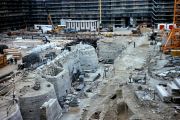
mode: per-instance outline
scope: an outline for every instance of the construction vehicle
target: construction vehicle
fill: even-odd
[[[46,11],[48,15],[47,20],[48,18],[48,24],[51,25],[52,25],[52,30],[46,32],[49,34],[57,34],[64,29],[64,26],[60,26],[56,25],[57,26],[54,25],[50,14],[47,6],[45,0],[44,1],[43,0]]]
[[[150,31],[147,29],[148,24],[147,26],[147,23],[143,23],[139,24],[136,28],[131,31],[132,33],[133,34],[140,35],[145,32],[146,32]]]
[[[166,40],[165,39],[163,44],[162,42],[162,46],[161,49],[163,52],[164,53],[168,53],[172,50],[176,50],[180,49],[180,16],[179,18],[180,10],[179,6],[180,4],[180,0],[175,0],[174,3],[174,12],[173,21],[173,25],[174,25],[172,29],[168,35],[168,36]]]
[[[134,34],[139,34],[137,35],[141,34],[140,27],[140,26],[139,24],[136,28],[131,31],[133,35]]]
[[[112,32],[108,32],[103,35],[106,37],[113,37],[113,36]]]

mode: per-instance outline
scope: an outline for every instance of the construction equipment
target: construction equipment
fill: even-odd
[[[136,34],[140,35],[141,33],[140,29],[141,25],[138,25],[136,28],[131,31],[133,33],[131,34]]]
[[[56,26],[54,25],[50,14],[47,6],[45,0],[44,1],[43,0],[46,11],[48,15],[47,20],[48,18],[48,24],[51,25],[52,25],[52,29],[53,30],[47,31],[47,33],[52,34],[57,34],[62,30],[64,29],[64,26],[57,26],[59,25]]]
[[[106,37],[113,37],[113,36],[112,32],[108,32],[103,35]]]
[[[180,6],[180,0],[175,0],[174,3],[174,13],[173,24],[174,26],[170,32],[168,36],[167,40],[165,40],[165,41],[162,45],[161,51],[162,49],[163,53],[167,53],[171,51],[171,50],[175,50],[180,49],[180,16],[179,18],[180,13],[180,9],[179,4]]]

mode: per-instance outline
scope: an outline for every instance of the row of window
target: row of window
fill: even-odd
[[[98,25],[97,21],[94,22],[66,22],[66,26],[70,28],[74,28],[78,27],[82,28],[86,27],[84,28],[92,27],[96,27],[97,29]]]

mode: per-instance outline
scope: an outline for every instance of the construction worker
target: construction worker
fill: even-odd
[[[132,83],[132,73],[130,73],[129,78],[129,83]]]
[[[144,84],[146,84],[147,77],[145,72],[144,80]]]
[[[13,64],[13,58],[10,58],[10,64]]]
[[[17,60],[18,59],[14,58],[14,63],[17,64]]]

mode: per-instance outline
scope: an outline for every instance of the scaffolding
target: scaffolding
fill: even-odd
[[[180,13],[180,0],[175,0],[174,5],[174,12],[173,21],[174,27],[169,34],[168,39],[167,39],[165,44],[163,45],[162,49],[164,53],[170,52],[172,50],[176,50],[180,49],[180,15],[179,17]]]

